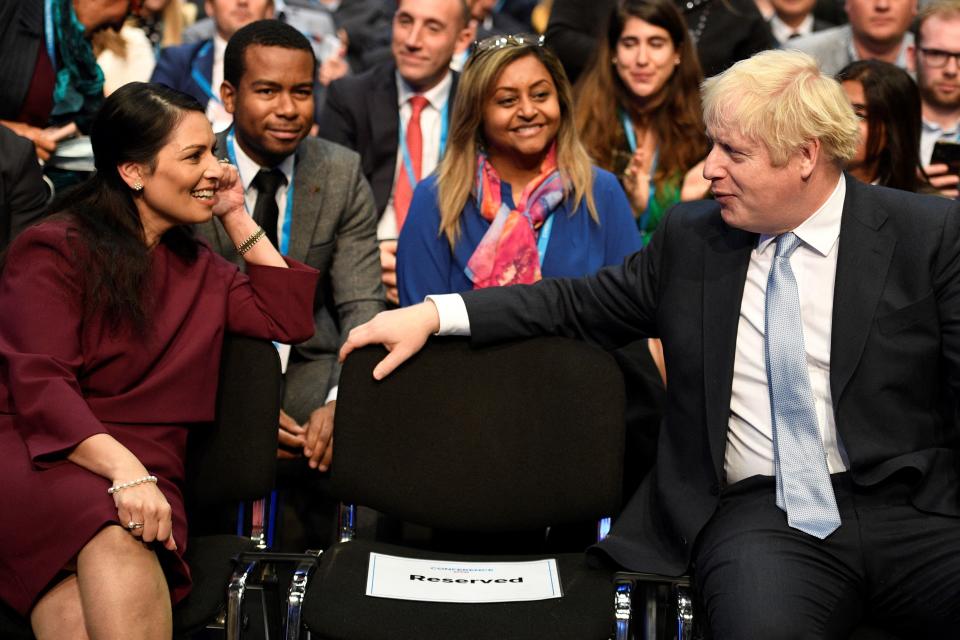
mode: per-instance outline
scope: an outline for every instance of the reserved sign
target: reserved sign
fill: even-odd
[[[482,603],[541,600],[562,597],[562,592],[555,559],[520,562],[458,562],[405,558],[371,552],[368,568],[366,595],[376,597],[422,601],[466,603]]]

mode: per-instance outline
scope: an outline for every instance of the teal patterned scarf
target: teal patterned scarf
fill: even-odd
[[[84,37],[85,28],[77,19],[71,0],[55,0],[51,4],[55,38],[60,59],[51,61],[57,69],[51,116],[52,124],[63,124],[74,121],[81,131],[87,132],[94,116],[103,102],[103,74],[96,61],[91,42]]]

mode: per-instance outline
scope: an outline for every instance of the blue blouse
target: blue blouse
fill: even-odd
[[[446,235],[440,233],[440,214],[437,202],[437,184],[436,173],[420,182],[414,192],[408,215],[399,238],[397,264],[398,286],[401,307],[422,302],[426,295],[463,292],[473,289],[473,283],[465,274],[466,264],[491,224],[481,216],[474,198],[469,199],[460,218],[461,232],[452,254]],[[540,271],[544,277],[578,277],[594,273],[604,266],[619,263],[642,247],[640,236],[627,199],[619,183],[611,173],[595,167],[593,194],[600,224],[591,219],[584,200],[572,214],[566,201],[553,211],[554,221]],[[504,181],[501,186],[501,196],[505,204],[513,208],[514,202],[510,185]]]

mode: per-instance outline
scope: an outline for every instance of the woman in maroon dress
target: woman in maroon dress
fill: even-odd
[[[132,83],[111,94],[91,128],[98,173],[53,208],[60,213],[21,234],[8,251],[0,277],[0,473],[0,598],[30,619],[37,638],[170,638],[172,606],[190,590],[189,572],[182,560],[187,534],[181,493],[187,432],[212,421],[221,345],[225,331],[296,344],[313,334],[312,309],[317,272],[279,255],[244,208],[243,191],[234,168],[219,164],[213,154],[215,139],[201,107],[190,97],[157,85]],[[193,239],[188,225],[210,219],[217,215],[248,263],[245,274]]]

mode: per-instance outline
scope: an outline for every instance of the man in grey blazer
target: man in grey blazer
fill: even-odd
[[[907,31],[917,12],[917,0],[846,0],[845,7],[849,20],[849,24],[828,29],[788,41],[781,48],[796,49],[812,55],[817,61],[823,73],[834,76],[849,63],[863,59],[877,59],[892,63],[902,68],[907,69],[907,49],[913,42],[913,35]]]
[[[384,308],[384,295],[380,280],[379,254],[375,238],[376,216],[371,191],[362,174],[359,155],[334,143],[307,137],[313,122],[313,80],[317,66],[308,40],[294,28],[275,20],[262,20],[240,29],[231,39],[224,55],[224,82],[220,90],[225,109],[234,115],[234,126],[217,136],[217,155],[236,164],[246,191],[247,207],[282,253],[318,269],[322,275],[315,302],[315,335],[303,344],[279,347],[286,375],[280,427],[281,458],[305,457],[307,466],[325,471],[330,462],[335,394],[339,373],[336,352],[349,331]],[[200,225],[199,230],[219,253],[240,264],[235,247],[217,220]]]

